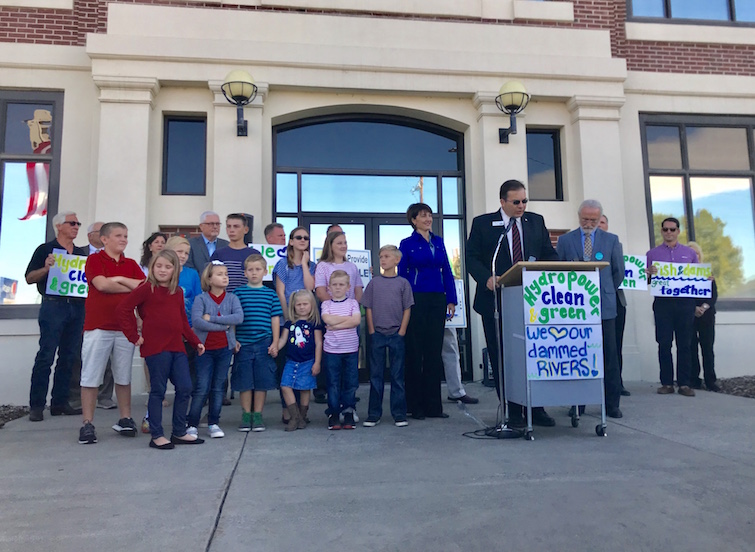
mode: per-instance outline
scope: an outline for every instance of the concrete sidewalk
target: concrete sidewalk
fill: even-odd
[[[752,551],[755,547],[755,410],[754,400],[698,391],[695,398],[656,395],[653,383],[627,384],[633,395],[622,400],[623,420],[610,420],[606,439],[595,436],[598,407],[589,407],[579,428],[571,429],[566,407],[548,408],[559,425],[535,430],[535,440],[475,440],[462,435],[478,426],[453,404],[445,403],[451,419],[412,421],[407,428],[396,428],[388,415],[378,427],[329,432],[318,404],[311,412],[312,424],[305,430],[285,434],[276,402],[268,400],[266,433],[237,433],[239,406],[224,407],[222,424],[227,437],[169,451],[150,450],[146,434],[127,440],[110,429],[118,412],[97,410],[95,422],[100,443],[89,447],[76,444],[80,419],[48,416],[41,424],[18,419],[0,430],[0,551],[288,551],[471,551],[504,550],[537,551]],[[498,405],[493,390],[474,384],[466,388],[482,401],[468,410],[491,425]],[[360,386],[360,413],[365,415],[368,387]],[[133,417],[139,422],[144,409],[141,397]],[[170,407],[163,416],[170,422]]]

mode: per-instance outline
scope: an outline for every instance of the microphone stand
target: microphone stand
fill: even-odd
[[[503,439],[521,438],[522,432],[508,427],[507,422],[508,418],[507,405],[504,395],[503,349],[501,346],[501,333],[500,314],[498,304],[498,298],[495,266],[499,254],[503,239],[507,235],[512,223],[515,224],[516,220],[512,218],[509,225],[501,234],[497,243],[492,260],[491,269],[491,273],[494,279],[494,310],[496,346],[498,353],[498,366],[494,368],[498,369],[499,379],[499,412],[503,418],[497,418],[493,434],[496,438]]]

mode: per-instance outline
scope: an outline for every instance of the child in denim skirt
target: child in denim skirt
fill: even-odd
[[[286,426],[285,431],[292,431],[306,428],[310,396],[310,391],[317,386],[315,377],[320,371],[323,341],[322,329],[318,309],[313,292],[306,290],[298,290],[290,296],[288,311],[288,320],[283,327],[278,349],[286,348],[287,361],[284,367],[281,382],[281,391],[291,417],[290,421]],[[300,391],[300,407],[297,403],[294,390]]]

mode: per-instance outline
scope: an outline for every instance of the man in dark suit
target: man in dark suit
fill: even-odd
[[[497,279],[516,263],[522,260],[558,260],[558,255],[551,245],[549,233],[545,225],[543,217],[535,213],[525,212],[527,201],[525,186],[517,180],[507,180],[499,189],[501,209],[495,212],[478,216],[474,219],[466,247],[466,264],[468,271],[477,283],[473,307],[481,316],[489,356],[493,369],[497,392],[501,396],[498,368],[501,331],[494,318],[494,301],[500,301],[500,292],[496,284]],[[509,427],[526,427],[522,405],[509,402]],[[556,423],[541,406],[532,411],[533,425],[552,426]],[[500,239],[500,249],[496,260],[495,275],[492,274],[492,260]]]
[[[189,239],[190,245],[190,251],[186,266],[195,269],[201,274],[205,267],[209,262],[212,255],[217,250],[228,246],[229,242],[218,237],[220,232],[221,226],[219,215],[212,211],[205,211],[200,216],[200,221],[199,225],[202,235]]]
[[[610,265],[600,270],[600,291],[604,368],[604,386],[607,417],[622,418],[622,413],[619,408],[621,392],[621,383],[618,360],[615,323],[617,315],[617,291],[624,278],[625,266],[622,248],[617,235],[602,230],[598,227],[602,213],[602,206],[598,201],[589,199],[582,202],[578,211],[580,227],[560,237],[557,244],[557,251],[561,261],[607,261]]]

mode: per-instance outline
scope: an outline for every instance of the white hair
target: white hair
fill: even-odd
[[[94,227],[98,224],[102,225],[103,223],[99,221],[96,221],[88,226],[87,232],[88,234],[94,232]]]
[[[601,204],[599,201],[592,199],[585,199],[580,205],[578,211],[579,215],[584,208],[589,208],[591,209],[596,208],[600,210],[601,217],[603,214],[603,209]]]
[[[76,216],[76,213],[72,211],[60,211],[53,217],[52,222],[54,228],[64,223],[67,216]]]
[[[217,216],[219,217],[218,213],[217,213],[213,211],[205,211],[200,215],[199,219],[199,223],[201,224],[206,222],[207,217],[212,216]]]

